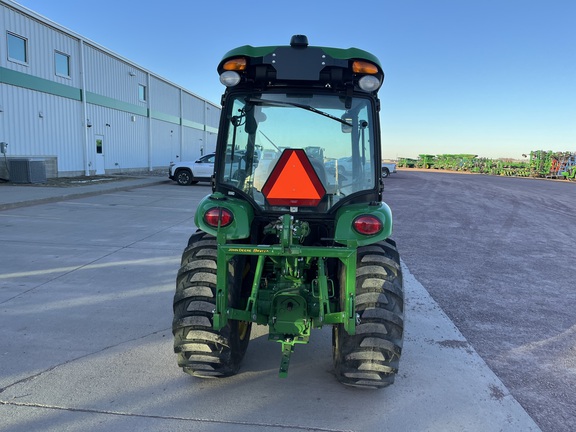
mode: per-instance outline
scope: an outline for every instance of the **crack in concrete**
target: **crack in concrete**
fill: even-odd
[[[0,405],[23,407],[48,409],[61,411],[109,415],[127,417],[133,417],[166,420],[201,422],[216,424],[238,425],[271,428],[297,430],[315,432],[354,432],[347,429],[340,429],[324,428],[268,423],[243,422],[239,421],[231,421],[202,418],[153,415],[141,414],[116,411],[112,411],[83,408],[75,408],[33,403],[24,403],[4,401],[0,400]]]
[[[37,373],[21,379],[0,388],[0,394],[1,394],[8,389],[19,384],[25,383],[45,374],[58,368],[89,357],[117,347],[129,343],[139,340],[164,332],[171,331],[171,328],[165,328],[150,333],[117,343],[117,344],[107,346],[98,350],[66,361],[52,366],[44,370]],[[1,399],[0,403],[5,403]]]

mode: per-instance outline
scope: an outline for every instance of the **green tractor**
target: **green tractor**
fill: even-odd
[[[381,388],[393,383],[398,367],[403,340],[404,293],[400,259],[394,240],[388,239],[392,231],[392,210],[382,200],[381,158],[378,91],[385,77],[378,59],[368,52],[354,48],[344,49],[309,46],[307,36],[295,35],[288,46],[240,47],[227,52],[217,68],[225,87],[217,144],[212,193],[201,200],[194,218],[198,231],[192,235],[183,253],[174,296],[173,347],[183,372],[199,377],[226,377],[237,373],[247,349],[253,323],[268,326],[269,339],[281,345],[279,376],[286,377],[294,345],[308,343],[313,329],[332,325],[333,360],[337,379],[343,384],[360,387]]]

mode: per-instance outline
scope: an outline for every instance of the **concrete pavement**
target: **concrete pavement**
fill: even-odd
[[[193,201],[209,192],[209,187],[180,187],[159,177],[69,188],[1,186],[0,239],[0,313],[0,417],[3,431],[122,431],[126,430],[271,431],[289,430],[322,431],[536,431],[540,430],[422,286],[404,265],[407,307],[405,342],[400,372],[394,385],[381,391],[365,391],[341,386],[332,375],[330,327],[314,332],[310,344],[296,347],[287,380],[278,378],[280,346],[266,340],[265,328],[256,326],[241,373],[226,380],[198,380],[183,374],[175,364],[170,327],[173,286],[180,253],[192,229]]]

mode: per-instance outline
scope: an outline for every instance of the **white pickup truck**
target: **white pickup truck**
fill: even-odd
[[[395,173],[397,172],[396,167],[397,163],[387,162],[383,162],[382,165],[382,177],[384,178],[388,177],[391,173]]]

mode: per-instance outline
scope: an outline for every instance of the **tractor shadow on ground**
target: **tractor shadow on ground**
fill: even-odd
[[[319,379],[326,379],[337,382],[333,374],[332,357],[331,326],[326,326],[321,329],[313,330],[308,344],[296,344],[290,359],[287,380],[278,376],[282,357],[281,344],[268,339],[268,327],[253,325],[251,339],[243,362],[240,369],[239,375],[248,374],[264,374],[272,379],[301,383]]]

